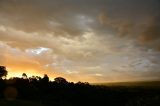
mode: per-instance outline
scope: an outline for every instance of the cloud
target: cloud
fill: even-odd
[[[152,18],[151,19],[151,20],[148,25],[146,29],[145,27],[145,29],[140,35],[138,38],[139,41],[141,45],[145,46],[149,48],[151,48],[157,51],[159,51],[160,45],[160,30],[159,32],[160,26],[160,14],[157,15]]]
[[[44,70],[48,70],[44,67],[46,64],[53,63],[53,55],[50,54],[48,50],[43,53],[39,54],[38,55],[30,52],[21,51],[21,50],[17,48],[13,48],[2,42],[0,44],[0,48],[1,54],[0,52],[1,58],[2,60],[0,64],[6,66],[12,70],[16,71],[16,69],[20,73],[26,72],[30,74],[30,73],[33,69],[33,73],[35,73],[39,75],[38,73],[40,73],[42,75],[45,73],[49,73]],[[14,72],[10,72],[8,73],[12,73]],[[45,54],[45,59],[44,57]]]
[[[2,0],[2,2],[0,5],[1,6],[0,13],[1,20],[0,21],[1,25],[10,26],[15,28],[16,29],[21,30],[27,32],[34,32],[45,33],[50,32],[55,34],[53,35],[68,36],[73,36],[80,35],[85,32],[86,32],[86,29],[83,29],[84,26],[82,26],[78,23],[77,18],[78,18],[77,15],[81,14],[76,12],[79,11],[80,11],[70,0],[68,1],[65,0],[61,1],[57,1],[53,0],[53,1],[48,0],[44,1],[42,0],[38,1],[38,0],[29,1],[21,0],[23,1],[11,0],[12,1],[6,0]]]
[[[9,60],[3,65],[9,66],[12,70],[26,70],[23,72],[30,73],[30,71],[38,75],[43,73],[47,73],[52,76],[59,75],[63,76],[69,79],[69,80],[76,81],[80,80],[85,81],[106,81],[104,80],[112,81],[116,81],[116,78],[123,78],[121,80],[138,78],[142,77],[147,79],[146,75],[141,74],[140,76],[135,76],[147,68],[140,64],[136,64],[138,60],[135,60],[142,57],[140,56],[145,56],[141,60],[145,60],[149,61],[153,60],[150,57],[154,56],[158,58],[154,51],[148,51],[146,55],[145,52],[148,50],[141,47],[137,47],[134,41],[127,42],[120,37],[115,37],[111,35],[107,37],[105,36],[98,37],[94,32],[87,33],[83,35],[76,38],[68,38],[64,36],[53,36],[47,35],[43,36],[35,33],[29,33],[21,31],[11,28],[2,27],[0,33],[1,31],[1,36],[2,46],[1,50],[8,50],[5,52],[1,52],[1,56],[7,60]],[[151,73],[151,70],[155,69],[159,63],[156,63],[156,65],[147,69],[150,69],[147,73]],[[128,64],[132,64],[126,68],[120,68],[125,65]],[[102,74],[101,78],[94,75],[98,74]],[[149,76],[152,77],[156,77],[160,74]],[[129,77],[123,77],[125,73]],[[83,78],[79,77],[82,75],[86,77]],[[73,72],[80,72],[77,74]],[[111,71],[113,70],[119,70],[117,71]],[[22,71],[18,71],[19,74]],[[7,52],[7,57],[5,56]],[[39,70],[39,74],[37,73]],[[134,69],[136,70],[129,70]],[[18,59],[21,58],[21,60]],[[12,71],[15,72],[17,71]]]
[[[139,40],[143,43],[150,43],[155,41],[159,39],[160,39],[160,29],[159,31],[160,27],[160,18],[158,17],[154,17],[154,19],[153,20],[147,28],[142,34],[139,38]]]
[[[158,0],[144,0],[139,1],[127,0],[129,1],[121,0],[117,1],[113,0],[58,0],[0,0],[0,32],[1,50],[0,55],[3,60],[9,60],[6,62],[0,60],[1,64],[7,65],[14,70],[12,74],[14,74],[15,70],[31,70],[36,73],[40,70],[40,74],[44,72],[53,76],[52,71],[57,75],[61,75],[65,76],[71,80],[93,81],[129,80],[136,79],[147,79],[152,71],[156,74],[151,74],[150,78],[157,77],[159,76],[159,63],[155,58],[159,59],[158,53],[156,50],[160,47],[159,42],[159,9]],[[157,16],[151,21],[150,22],[152,16]]]
[[[99,22],[103,25],[107,24],[108,22],[108,16],[106,12],[101,12],[98,17],[99,18]]]

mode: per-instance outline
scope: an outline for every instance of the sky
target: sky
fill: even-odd
[[[160,80],[160,0],[0,0],[0,65],[6,66],[8,71],[8,77],[21,77],[22,73],[25,73],[29,76],[35,75],[36,76],[43,76],[45,73],[49,76],[51,80],[60,76],[65,78],[69,81],[98,82],[114,82],[131,81]]]

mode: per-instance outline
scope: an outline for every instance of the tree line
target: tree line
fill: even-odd
[[[0,106],[2,105],[1,101],[8,101],[6,102],[12,101],[29,101],[37,103],[39,106],[43,105],[44,106],[83,106],[87,105],[92,106],[92,105],[103,106],[156,106],[160,105],[160,89],[158,88],[148,88],[144,87],[140,88],[134,87],[115,87],[92,85],[86,82],[76,82],[78,83],[68,82],[65,78],[59,77],[55,78],[54,81],[50,81],[48,76],[46,74],[42,77],[36,76],[28,77],[27,74],[23,73],[21,78],[15,77],[14,77],[7,79],[6,78],[8,71],[7,71],[5,66],[0,66]],[[12,102],[11,106],[14,106]]]

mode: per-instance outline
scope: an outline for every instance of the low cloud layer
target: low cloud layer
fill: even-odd
[[[63,76],[72,81],[86,81],[93,82],[116,81],[148,80],[159,80],[160,72],[159,62],[160,56],[160,25],[159,16],[160,18],[159,10],[160,4],[159,0],[105,0],[62,0],[58,1],[54,0],[0,0],[0,50],[1,48],[0,57],[1,57],[0,64],[8,66],[11,74],[10,76],[15,76],[17,72],[19,75],[24,71],[29,74],[43,75],[45,73],[49,74],[52,78],[56,76]]]

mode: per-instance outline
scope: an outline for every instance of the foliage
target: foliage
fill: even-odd
[[[35,102],[37,105],[50,106],[83,106],[87,105],[92,106],[92,105],[103,106],[156,106],[160,106],[160,88],[150,87],[151,88],[141,87],[123,87],[125,86],[121,87],[120,86],[116,87],[112,87],[93,85],[88,84],[90,83],[76,82],[78,83],[69,82],[64,78],[60,77],[56,77],[54,81],[50,81],[48,76],[45,74],[43,78],[42,78],[38,76],[33,76],[28,78],[26,74],[22,74],[22,78],[13,77],[15,78],[5,79],[0,79],[0,99],[2,99],[0,102],[0,106],[7,106],[2,104],[8,104],[12,103],[12,105],[18,106],[18,104],[26,106],[25,105],[27,104],[31,106],[33,106],[28,103],[34,104]]]
[[[0,78],[8,76],[7,75],[7,71],[5,66],[0,66]]]

